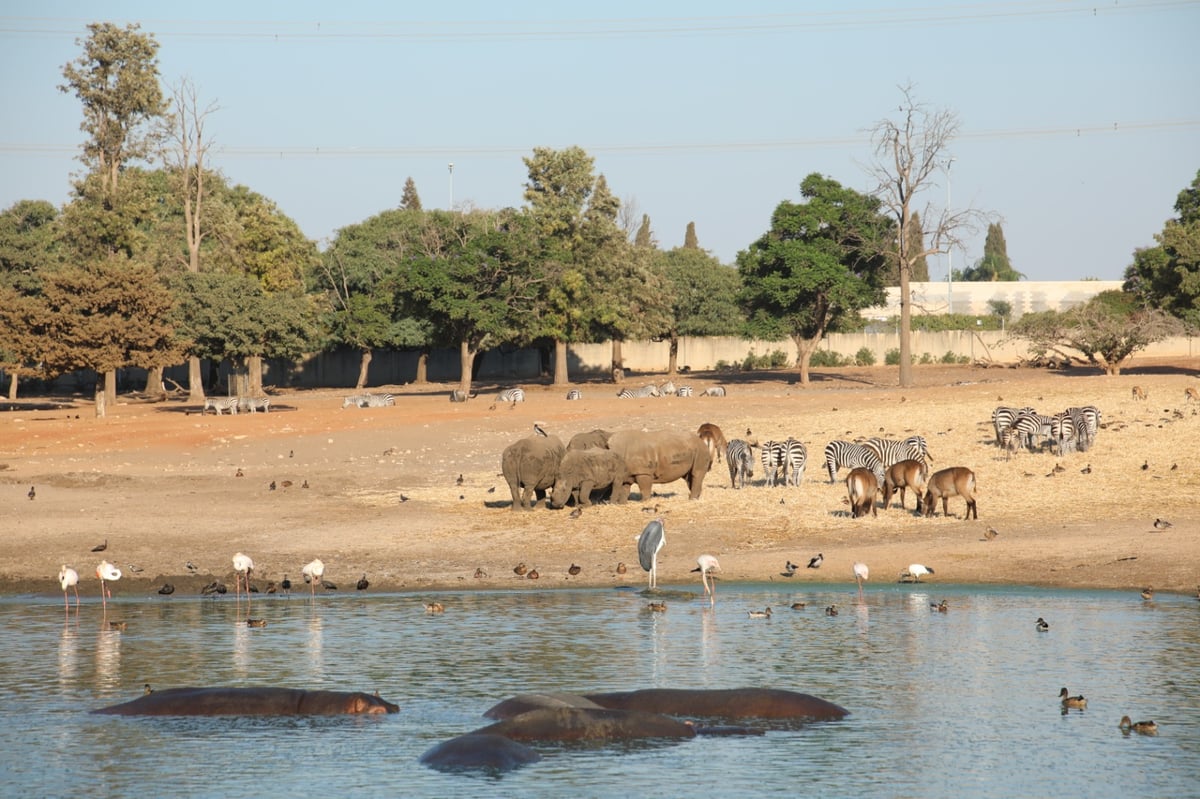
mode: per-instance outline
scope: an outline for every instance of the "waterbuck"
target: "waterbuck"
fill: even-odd
[[[978,519],[977,505],[975,500],[976,480],[973,471],[966,467],[951,467],[936,472],[929,478],[924,499],[924,515],[931,518],[934,514],[936,499],[941,498],[944,516],[948,516],[948,498],[952,496],[962,496],[967,504],[967,511],[964,518],[969,519],[974,512],[974,519]]]
[[[853,519],[868,514],[868,509],[872,516],[877,516],[875,500],[879,487],[878,479],[872,470],[860,466],[851,470],[846,480],[847,489]]]
[[[906,488],[912,488],[915,493],[915,502],[914,509],[919,511],[921,499],[926,487],[928,475],[928,468],[922,460],[905,459],[891,465],[886,471],[883,489],[883,506],[885,510],[889,507],[892,496],[898,491],[900,495],[902,510],[905,506],[905,496]]]

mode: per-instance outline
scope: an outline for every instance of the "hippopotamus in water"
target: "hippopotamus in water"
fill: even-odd
[[[849,711],[824,699],[809,695],[780,689],[739,688],[706,690],[674,689],[651,689],[623,692],[586,694],[585,698],[606,708],[638,711],[680,716],[725,719],[787,719],[832,720],[843,718]]]
[[[129,716],[244,716],[375,714],[399,712],[399,706],[385,701],[378,696],[359,692],[258,687],[226,688],[177,688],[151,692],[131,701],[94,710],[92,713]]]
[[[469,733],[442,742],[428,749],[418,760],[421,764],[443,771],[465,770],[508,771],[529,763],[537,762],[542,758],[536,751],[525,745],[502,735],[478,733]]]
[[[693,726],[666,715],[639,711],[569,707],[544,707],[517,714],[475,731],[476,733],[501,735],[517,741],[620,741],[647,738],[691,738],[697,734]]]

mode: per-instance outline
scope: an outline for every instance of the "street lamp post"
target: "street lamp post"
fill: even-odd
[[[453,162],[448,163],[449,177],[449,210],[453,210],[453,172],[454,166]]]
[[[952,279],[952,258],[953,240],[947,248],[947,274],[948,296],[948,313],[953,314]],[[956,159],[952,156],[945,162],[947,199],[946,208],[947,221],[949,219],[951,202],[951,187],[950,170],[953,163]]]

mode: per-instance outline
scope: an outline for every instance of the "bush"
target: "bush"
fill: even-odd
[[[955,364],[959,363],[959,357],[952,351],[947,351],[940,359],[942,364]]]
[[[782,368],[789,365],[789,359],[787,354],[785,351],[777,349],[770,354],[769,361],[769,368]]]
[[[897,348],[893,348],[886,351],[885,356],[885,364],[891,366],[898,366],[900,363],[900,350]]]
[[[818,349],[812,353],[809,363],[811,367],[837,367],[849,365],[849,360],[845,358],[836,352]]]
[[[736,371],[738,367],[734,364],[731,364],[723,359],[716,361],[715,367],[716,371],[721,372]]]
[[[928,351],[922,354],[919,362],[920,364],[927,365],[934,363],[934,358]]]
[[[859,366],[873,366],[876,362],[876,356],[872,350],[864,346],[858,350],[855,356],[855,364]]]

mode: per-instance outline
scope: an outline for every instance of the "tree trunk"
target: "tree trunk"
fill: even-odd
[[[244,397],[249,395],[249,378],[250,370],[249,363],[251,360],[252,356],[248,356],[243,358],[236,358],[232,360],[231,367],[230,396]]]
[[[679,340],[677,335],[672,334],[670,338],[669,347],[668,376],[673,378],[677,372],[677,367]]]
[[[103,373],[103,382],[105,394],[105,401],[116,406],[117,374],[116,368]],[[103,412],[99,415],[103,416]]]
[[[470,396],[472,381],[473,367],[477,352],[472,350],[468,340],[464,339],[460,343],[460,389],[466,396]]]
[[[554,350],[553,384],[557,386],[569,385],[570,382],[568,369],[567,348],[566,341],[556,340]]]
[[[364,347],[361,352],[360,367],[359,373],[355,388],[357,391],[361,391],[365,386],[367,381],[369,366],[373,357],[372,349]]]
[[[151,368],[147,372],[146,381],[144,389],[144,393],[150,396],[161,396],[165,395],[163,379],[164,366],[156,366]]]
[[[823,336],[823,331],[810,339],[794,335],[793,340],[798,350],[797,364],[801,386],[806,387],[810,385],[810,364],[811,356],[817,349]]]
[[[421,349],[418,354],[415,377],[414,382],[418,384],[426,384],[428,381],[428,371],[429,349]]]
[[[105,418],[106,415],[107,377],[112,372],[97,372],[97,377],[94,392],[95,418]]]
[[[188,359],[188,375],[189,397],[189,402],[202,402],[205,397],[200,358],[197,356],[190,356]]]
[[[624,382],[624,374],[622,348],[622,341],[616,337],[612,341],[612,369],[613,383],[620,384]]]
[[[16,371],[9,371],[10,381],[8,391],[8,397],[9,401],[14,401],[17,399],[18,387],[18,375]]]
[[[906,263],[901,263],[899,267],[900,277],[900,309],[901,307],[899,338],[900,349],[899,382],[900,387],[911,387],[913,383],[913,372],[911,352],[911,299],[909,270]]]
[[[260,396],[264,393],[262,385],[263,360],[261,356],[255,355],[246,357],[246,381],[244,385],[245,390],[244,394],[239,393],[239,396]]]

